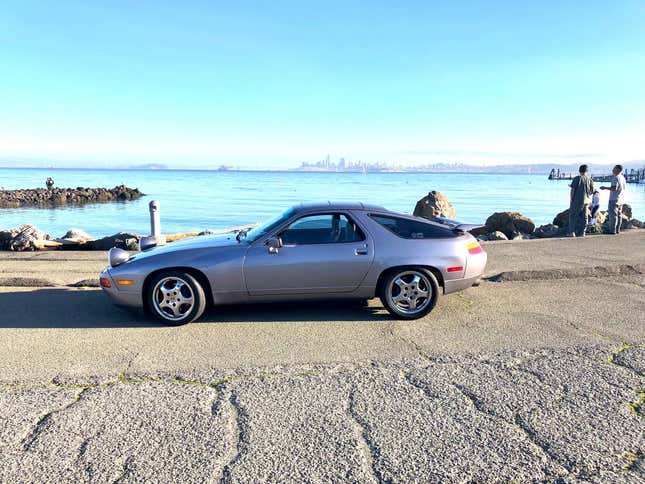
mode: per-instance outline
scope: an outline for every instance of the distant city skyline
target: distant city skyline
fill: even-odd
[[[644,28],[645,2],[633,0],[574,2],[545,1],[535,3],[479,0],[468,2],[411,1],[400,4],[332,0],[319,5],[291,0],[263,5],[215,1],[163,2],[109,2],[7,0],[0,18],[0,164],[113,167],[153,163],[179,168],[200,168],[229,165],[250,169],[287,169],[325,156],[369,163],[497,165],[587,162],[603,164],[645,159],[645,94]]]

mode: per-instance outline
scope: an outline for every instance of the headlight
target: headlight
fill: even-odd
[[[122,249],[117,248],[113,248],[109,250],[108,256],[108,260],[111,267],[115,267],[124,263],[130,258],[130,254],[126,251]]]

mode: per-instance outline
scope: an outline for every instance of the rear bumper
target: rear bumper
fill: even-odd
[[[480,281],[481,277],[480,275],[473,277],[460,279],[444,281],[444,294],[448,294],[460,291],[468,288],[472,286]]]
[[[101,286],[102,290],[106,293],[115,305],[122,306],[140,308],[144,307],[141,295],[136,292],[127,292],[118,290],[117,286],[108,269],[104,270],[99,277],[108,279],[110,281],[111,287]]]
[[[487,255],[485,251],[479,253],[470,255],[467,258],[466,269],[463,278],[457,279],[448,279],[444,280],[444,294],[449,294],[466,289],[478,283],[484,273],[487,261]]]

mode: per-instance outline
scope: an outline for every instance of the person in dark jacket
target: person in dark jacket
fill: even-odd
[[[569,215],[569,231],[572,237],[579,236],[584,237],[586,228],[588,223],[589,211],[589,206],[594,189],[592,178],[588,176],[588,168],[585,163],[579,167],[579,175],[574,178],[571,184]]]

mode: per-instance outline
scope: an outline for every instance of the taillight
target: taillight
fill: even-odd
[[[101,277],[100,280],[100,284],[101,286],[106,288],[110,288],[111,286],[110,280],[107,278]]]
[[[476,242],[472,242],[467,245],[467,249],[470,255],[471,254],[478,254],[484,252],[484,250],[480,245],[480,244]]]

